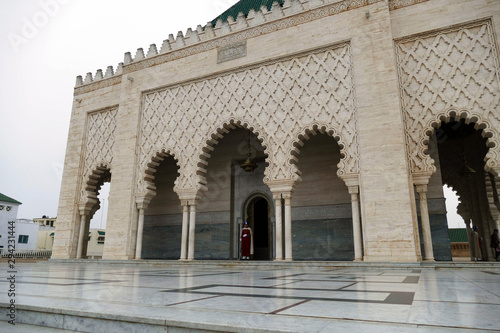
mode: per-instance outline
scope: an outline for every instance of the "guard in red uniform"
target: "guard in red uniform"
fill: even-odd
[[[244,225],[240,239],[241,245],[241,253],[242,259],[250,260],[250,255],[253,254],[253,247],[252,232],[250,228],[249,227],[248,222],[245,222]]]

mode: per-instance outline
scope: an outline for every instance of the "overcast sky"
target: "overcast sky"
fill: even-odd
[[[186,32],[187,28],[195,28],[199,24],[204,25],[238,0],[147,0],[137,1],[119,0],[0,0],[0,192],[21,202],[18,218],[32,218],[44,215],[56,216],[73,96],[73,89],[77,75],[85,76],[87,72],[95,73],[97,69],[105,70],[108,65],[116,66],[123,61],[124,52],[130,51],[134,55],[137,48],[142,47],[146,52],[152,42],[160,48],[163,40],[171,33],[176,35],[179,30]],[[463,223],[457,223],[456,227],[464,227]]]

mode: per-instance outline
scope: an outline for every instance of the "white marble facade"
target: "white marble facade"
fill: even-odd
[[[143,242],[162,224],[176,225],[175,236],[167,241],[177,244],[178,259],[192,260],[203,255],[203,245],[220,240],[227,248],[227,259],[236,258],[238,228],[247,206],[245,195],[261,195],[268,203],[270,260],[294,260],[300,244],[308,243],[300,234],[311,219],[338,228],[341,219],[349,219],[349,260],[382,261],[408,261],[435,260],[431,230],[433,207],[441,205],[443,197],[438,155],[432,153],[432,141],[441,125],[462,119],[481,133],[486,151],[483,173],[492,177],[487,186],[494,187],[500,177],[500,100],[498,48],[500,2],[489,0],[343,0],[286,0],[282,6],[275,3],[269,11],[264,8],[224,22],[188,30],[185,35],[169,36],[159,50],[152,44],[146,53],[139,48],[134,58],[129,52],[117,68],[77,78],[52,258],[61,259],[84,257],[84,242],[88,221],[99,206],[97,193],[103,182],[111,181],[104,259],[143,259]],[[262,159],[259,176],[248,183],[230,169],[239,156],[222,153],[231,146],[241,152],[247,133],[251,136],[255,156]],[[481,216],[486,234],[495,224],[494,203],[490,203],[491,216]],[[197,222],[218,233],[216,237],[198,240],[204,234]],[[332,152],[311,143],[316,134],[324,138],[317,142],[335,147]],[[466,193],[487,203],[489,197]],[[254,192],[240,191],[246,183]],[[324,167],[308,173],[316,163]],[[240,138],[231,145],[230,135]],[[160,169],[171,170],[160,176]]]

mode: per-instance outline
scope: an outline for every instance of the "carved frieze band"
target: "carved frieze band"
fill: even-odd
[[[477,128],[483,128],[483,135],[488,138],[488,146],[491,147],[486,155],[487,169],[500,167],[500,140],[499,136],[500,122],[500,71],[497,48],[490,19],[396,41],[396,47],[403,115],[406,129],[407,151],[410,168],[413,173],[431,173],[435,171],[433,161],[427,153],[429,137],[440,124],[442,119],[457,118],[465,118],[477,124]]]
[[[152,157],[158,152],[175,150],[180,174],[175,188],[197,188],[203,181],[203,169],[199,168],[200,163],[209,158],[209,152],[228,126],[234,128],[233,123],[251,128],[261,141],[267,155],[266,181],[293,180],[298,177],[295,165],[291,164],[292,152],[296,150],[294,143],[310,134],[314,128],[331,134],[338,140],[344,157],[339,164],[339,174],[358,173],[358,158],[357,135],[350,45],[342,44],[281,59],[275,61],[173,86],[144,95],[141,123],[138,181],[138,193],[144,193],[147,187],[144,178]]]
[[[100,81],[96,82],[86,85],[74,88],[74,96],[76,96],[93,91],[119,84],[121,84],[122,77],[123,76],[120,75],[105,79],[104,79]]]
[[[409,6],[420,3],[430,1],[428,0],[389,0],[389,9],[392,10],[393,10],[404,7]]]

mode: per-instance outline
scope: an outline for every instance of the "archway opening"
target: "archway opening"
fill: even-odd
[[[339,161],[342,157],[340,148],[336,140],[329,135],[313,132],[314,136],[310,137],[300,149],[300,153],[297,157],[297,167],[301,173],[302,181],[296,185],[292,198],[292,222],[293,254],[294,260],[354,260],[353,228],[351,202],[351,197],[345,184],[337,175]]]
[[[98,207],[90,221],[89,234],[89,238],[87,246],[87,257],[93,259],[101,259],[103,254],[106,235],[106,228],[108,209],[109,202],[110,182],[106,181],[102,185],[98,191]]]
[[[233,124],[230,128],[225,128],[217,138],[210,141],[210,147],[205,154],[209,156],[203,162],[203,174],[206,190],[201,193],[196,214],[195,259],[238,259],[240,250],[240,233],[245,213],[245,203],[248,197],[256,193],[261,193],[268,197],[272,197],[270,190],[264,183],[264,172],[267,166],[265,150],[257,136],[249,129]],[[248,156],[255,167],[252,171],[245,170],[241,167],[246,161]]]
[[[271,220],[269,214],[269,203],[265,197],[261,196],[256,196],[248,202],[246,212],[247,220],[252,231],[254,250],[253,260],[270,260],[272,257],[272,231]]]
[[[174,185],[176,180],[179,175],[179,168],[175,159],[171,155],[161,154],[157,155],[154,159],[157,164],[156,170],[153,181],[156,188],[156,195],[151,200],[144,214],[144,223],[141,255],[142,259],[179,259],[181,246],[182,222],[182,207],[178,196],[174,191]]]
[[[109,168],[105,167],[100,167],[95,170],[87,183],[86,190],[91,193],[92,198],[95,202],[90,209],[89,214],[84,222],[84,235],[80,235],[83,239],[81,254],[81,258],[98,259],[102,259],[104,249],[107,214],[107,206],[110,188],[111,178],[111,172]]]
[[[445,216],[446,210],[444,204],[438,204],[437,199],[445,197],[442,186],[445,185],[455,190],[459,200],[458,212],[465,222],[460,229],[466,229],[466,224],[471,222],[470,226],[477,226],[479,235],[485,240],[482,245],[482,258],[487,261],[490,257],[488,246],[490,236],[495,226],[491,208],[489,203],[491,192],[488,188],[490,174],[485,171],[485,158],[488,151],[487,138],[483,137],[483,130],[475,123],[460,119],[451,118],[448,122],[442,122],[440,126],[431,137],[429,143],[429,153],[435,162],[437,173],[430,179],[428,194],[429,213],[435,260],[451,260],[451,249],[453,245],[448,246],[448,239],[453,240],[448,230],[449,224]]]

